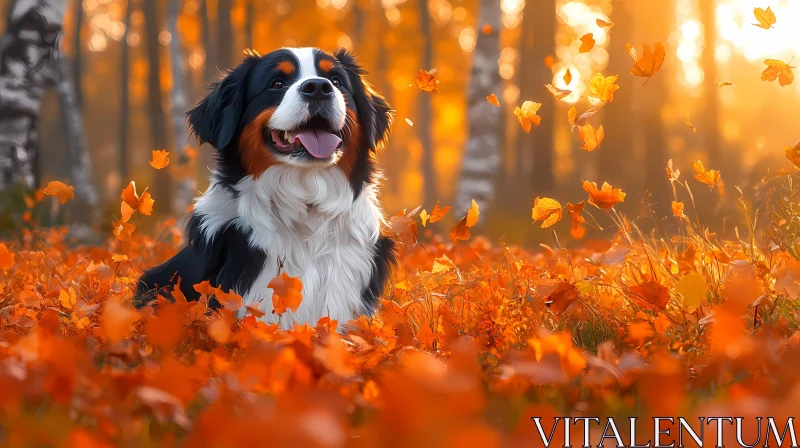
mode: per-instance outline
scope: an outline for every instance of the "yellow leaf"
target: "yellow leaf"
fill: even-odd
[[[596,42],[593,37],[593,33],[589,33],[584,35],[580,38],[581,44],[579,48],[579,53],[585,53],[590,51],[594,46]]]
[[[676,288],[676,292],[684,297],[683,307],[688,311],[692,311],[698,307],[706,296],[707,286],[705,278],[701,275],[695,272],[690,272],[681,278]]]
[[[757,19],[759,23],[754,25],[766,29],[770,29],[777,22],[776,17],[770,7],[765,10],[762,8],[754,8],[754,15],[756,19]]]
[[[456,269],[455,265],[449,257],[445,254],[440,257],[434,260],[433,267],[431,273],[434,274],[438,274],[452,270]]]
[[[579,136],[584,143],[581,147],[581,149],[591,152],[598,148],[604,138],[604,129],[602,125],[596,130],[591,124],[586,124],[586,125],[578,127],[579,132]]]
[[[563,217],[563,212],[561,204],[556,200],[549,198],[541,198],[537,197],[532,211],[532,219],[535,221],[542,221],[541,228],[547,228],[559,222]]]
[[[647,43],[643,47],[643,55],[639,58],[633,48],[630,44],[626,44],[627,51],[634,61],[634,66],[629,72],[635,76],[640,77],[650,78],[658,72],[663,64],[665,57],[665,50],[662,43],[656,42],[653,50]]]
[[[730,86],[737,87],[734,83],[725,81],[718,83],[717,86],[719,88],[726,86]]]
[[[426,210],[424,209],[423,209],[419,216],[421,216],[420,217],[423,227],[426,227],[427,222],[429,218],[429,216]]]
[[[793,83],[794,79],[794,75],[791,66],[779,60],[771,59],[766,59],[765,63],[767,67],[762,74],[761,80],[766,81],[773,81],[778,80],[780,85],[784,87]]]
[[[515,107],[514,114],[518,119],[525,132],[530,132],[532,125],[539,125],[541,122],[541,116],[536,115],[541,106],[541,103],[537,103],[530,101],[524,101],[521,107]]]
[[[466,224],[468,227],[472,227],[477,224],[480,212],[479,210],[479,206],[473,198],[470,209],[467,212],[467,219]]]
[[[618,76],[613,76],[605,77],[601,74],[597,72],[590,81],[590,92],[589,96],[595,97],[606,102],[611,102],[614,97],[614,93],[620,88],[616,83]]]
[[[686,125],[695,132],[696,132],[697,129],[696,128],[692,123],[690,119],[690,117],[688,113],[685,114],[685,118],[684,120]]]
[[[705,184],[710,186],[711,190],[718,183],[721,177],[719,172],[715,170],[709,170],[705,168],[702,162],[698,160],[697,162],[693,163],[693,168],[695,172],[694,178]]]

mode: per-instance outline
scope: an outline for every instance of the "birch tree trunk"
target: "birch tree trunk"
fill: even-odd
[[[180,35],[177,27],[177,23],[180,12],[180,0],[169,0],[167,15],[168,30],[171,36],[170,44],[170,55],[173,84],[170,95],[171,101],[171,122],[175,139],[175,146],[174,151],[179,167],[184,167],[188,162],[185,150],[188,140],[186,125],[183,114],[188,108],[188,101],[180,40]],[[184,213],[192,198],[195,189],[194,180],[185,170],[180,170],[188,177],[178,181],[177,188],[173,204],[173,211],[180,216]]]
[[[17,183],[22,183],[34,189],[38,182],[36,164],[38,145],[37,124],[40,112],[42,99],[46,89],[54,83],[57,77],[57,67],[54,63],[58,57],[58,38],[62,28],[65,6],[65,0],[12,0],[8,10],[6,29],[0,41],[0,192]]]
[[[417,116],[416,125],[419,138],[422,149],[423,199],[425,204],[431,204],[437,200],[436,176],[433,153],[433,142],[431,126],[432,118],[432,92],[418,92]],[[431,70],[433,63],[433,38],[430,24],[431,20],[427,0],[418,0],[420,16],[420,32],[423,37],[422,66],[424,70]]]
[[[92,173],[90,156],[85,141],[82,123],[82,114],[77,101],[74,85],[69,78],[69,65],[66,58],[60,57],[56,62],[58,66],[58,74],[57,91],[62,119],[66,129],[69,168],[71,185],[75,188],[76,210],[72,217],[74,221],[86,224],[90,224],[99,218],[98,195],[92,181]]]
[[[501,122],[500,109],[489,103],[486,99],[500,84],[498,59],[500,50],[499,35],[501,28],[501,19],[500,0],[481,0],[478,26],[489,25],[492,31],[488,34],[479,31],[474,51],[468,95],[469,138],[463,159],[456,206],[462,210],[468,208],[472,198],[480,205],[482,214],[487,212],[495,193],[495,174],[500,160]]]

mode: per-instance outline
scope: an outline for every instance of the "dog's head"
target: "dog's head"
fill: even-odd
[[[316,48],[283,48],[262,56],[250,51],[242,63],[212,86],[213,91],[187,113],[189,126],[202,142],[207,142],[219,150],[220,172],[233,183],[245,176],[257,178],[273,165],[286,164],[304,168],[317,168],[337,164],[351,180],[351,185],[357,177],[371,176],[372,169],[372,155],[383,143],[388,134],[393,114],[383,97],[376,93],[364,78],[365,74],[352,55],[343,49],[332,55]]]

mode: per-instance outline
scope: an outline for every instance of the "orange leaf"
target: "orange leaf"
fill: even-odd
[[[207,331],[210,337],[219,344],[223,344],[227,343],[231,335],[231,327],[233,320],[226,313],[209,324],[207,328]]]
[[[667,164],[666,171],[669,180],[672,182],[676,181],[679,177],[681,173],[679,169],[674,169],[673,167],[673,163],[672,159],[670,159]]]
[[[785,152],[786,158],[790,160],[796,167],[800,168],[800,141],[798,141],[794,147],[786,147]],[[0,253],[2,253],[1,249]]]
[[[647,44],[643,45],[643,53],[641,57],[637,58],[636,52],[630,44],[626,44],[627,51],[634,61],[634,66],[629,72],[635,76],[640,77],[650,78],[658,72],[663,64],[665,57],[665,50],[662,43],[656,41],[654,50]]]
[[[500,105],[499,101],[495,94],[493,93],[486,97],[488,102],[493,105],[499,107]]]
[[[566,85],[570,85],[573,78],[570,69],[567,69],[563,77],[563,80]]]
[[[68,199],[74,199],[74,187],[65,184],[59,181],[51,181],[43,190],[43,194],[50,196],[57,196],[60,203],[62,204],[66,203]]]
[[[400,215],[391,217],[389,220],[389,229],[401,240],[403,244],[410,247],[415,245],[417,243],[418,233],[418,228],[416,223],[411,216],[402,214]]]
[[[302,281],[297,277],[291,277],[282,271],[281,275],[272,279],[267,286],[269,289],[273,289],[272,301],[273,303],[273,313],[280,315],[286,312],[287,308],[296,312],[302,301]]]
[[[579,136],[584,143],[580,148],[590,152],[598,148],[604,138],[604,129],[602,125],[596,130],[591,124],[586,124],[586,125],[578,127],[579,131]]]
[[[169,155],[170,153],[165,150],[152,150],[152,158],[149,162],[152,167],[158,170],[162,169],[169,165]]]
[[[59,301],[64,309],[73,310],[77,302],[77,298],[75,290],[71,288],[67,289],[61,289],[59,292]]]
[[[591,107],[578,117],[577,113],[577,109],[573,105],[568,112],[568,120],[570,125],[573,130],[575,126],[584,126],[588,121],[599,109]]]
[[[589,96],[597,98],[605,102],[610,102],[614,99],[614,94],[620,87],[616,83],[619,76],[614,76],[604,77],[601,73],[596,73],[590,81],[590,92]]]
[[[584,200],[576,204],[568,203],[567,206],[569,217],[570,215],[572,229],[574,230],[579,228],[581,224],[585,222],[585,218],[581,214],[584,208],[586,203]]]
[[[466,216],[460,220],[457,225],[450,230],[449,234],[450,238],[454,243],[460,240],[465,240],[469,239],[470,235],[470,230],[468,225],[467,227],[467,218]]]
[[[573,303],[577,300],[579,292],[575,286],[567,282],[561,282],[558,283],[553,291],[544,298],[545,305],[554,313],[561,314],[571,307]]]
[[[773,81],[778,80],[781,86],[786,86],[792,84],[794,80],[794,75],[792,69],[793,67],[779,60],[771,59],[766,59],[764,63],[768,66],[767,67],[762,74],[761,79],[764,81]]]
[[[103,313],[102,326],[111,344],[120,342],[130,335],[132,331],[132,325],[142,317],[137,310],[123,306],[121,302],[117,299],[111,299],[106,302]]]
[[[436,77],[436,70],[434,69],[428,71],[420,69],[417,75],[415,80],[415,84],[417,88],[423,91],[432,92],[438,92],[438,87],[439,81]]]
[[[439,209],[439,202],[437,202],[432,211],[430,215],[430,223],[434,223],[442,219],[446,214],[452,207],[448,206]]]
[[[541,122],[541,117],[536,114],[541,107],[541,103],[537,103],[530,101],[524,101],[521,107],[516,107],[513,114],[516,116],[525,132],[530,132],[532,125],[539,125]]]
[[[694,178],[705,184],[710,186],[711,190],[720,180],[720,175],[719,171],[715,170],[707,170],[704,166],[702,162],[699,160],[692,165],[695,172]]]
[[[679,218],[683,217],[684,215],[684,203],[682,202],[673,201],[672,204],[672,211],[673,215]]]
[[[564,89],[557,88],[550,84],[548,84],[545,86],[552,95],[558,100],[560,100],[573,93],[573,91]]]
[[[765,11],[763,8],[754,8],[754,15],[756,19],[757,19],[759,23],[754,25],[766,29],[770,29],[777,21],[776,16],[769,6]]]
[[[593,37],[593,33],[589,33],[584,35],[580,38],[581,44],[579,48],[579,53],[586,53],[590,51],[595,45],[595,40]]]
[[[138,212],[143,215],[150,216],[153,210],[154,200],[146,189],[140,197],[136,191],[135,181],[131,181],[126,188],[122,191],[121,198],[123,202],[121,206],[121,210],[123,221],[127,222],[134,212]]]
[[[606,182],[603,183],[602,187],[599,191],[595,182],[583,181],[583,188],[590,196],[589,203],[601,209],[608,210],[614,207],[617,203],[624,202],[624,200],[627,195],[618,188],[612,188],[611,185]]]
[[[561,204],[556,200],[549,198],[541,198],[537,197],[532,211],[532,219],[535,221],[542,221],[541,228],[547,228],[560,221],[563,217],[563,212]]]
[[[133,224],[127,223],[121,219],[114,222],[113,225],[113,232],[116,237],[121,241],[126,241],[130,239],[132,235],[136,228]]]
[[[726,82],[721,82],[717,84],[717,87],[720,88],[726,86],[730,86],[737,87],[734,83],[724,81]]]
[[[596,23],[598,27],[605,28],[610,28],[614,26],[614,23],[612,22],[608,22],[601,19],[596,19]]]
[[[467,212],[467,219],[466,224],[468,227],[472,227],[477,224],[480,212],[477,202],[473,199],[471,203],[471,207]]]
[[[9,251],[7,247],[4,243],[0,243],[0,269],[3,269],[5,271],[9,270],[15,263],[15,255],[13,252]]]
[[[487,35],[491,34],[493,29],[492,25],[488,24],[484,24],[482,27],[482,33],[486,35]]]
[[[445,254],[440,257],[434,260],[433,266],[431,272],[433,274],[438,274],[452,270],[457,269],[455,265],[449,257]]]
[[[695,132],[696,132],[697,128],[693,125],[690,119],[690,117],[688,113],[687,114],[686,112],[684,121],[687,126]]]
[[[652,280],[642,284],[631,287],[631,290],[640,296],[649,303],[660,309],[664,310],[669,301],[669,290],[658,282]]]

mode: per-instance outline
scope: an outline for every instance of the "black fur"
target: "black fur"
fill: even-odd
[[[395,242],[391,239],[381,235],[375,245],[375,253],[373,257],[373,269],[368,283],[362,292],[362,301],[370,312],[374,312],[377,307],[377,301],[383,292],[385,284],[389,277],[391,268],[396,264]]]

